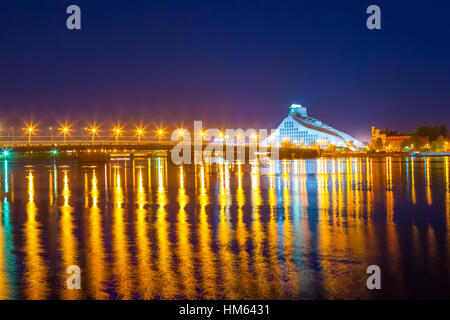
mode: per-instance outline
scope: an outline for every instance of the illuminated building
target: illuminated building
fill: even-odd
[[[290,107],[289,115],[283,120],[275,131],[265,140],[260,144],[265,145],[275,145],[280,146],[281,144],[286,142],[298,146],[318,147],[325,148],[331,145],[339,147],[348,147],[353,150],[360,148],[363,144],[351,136],[332,127],[323,123],[323,122],[307,115],[307,108],[297,104],[292,104]]]
[[[372,125],[372,140],[371,142],[372,148],[377,149],[389,151],[400,151],[407,140],[408,141],[410,139],[410,135],[398,133],[398,132],[389,131],[388,129],[383,130],[377,129]]]

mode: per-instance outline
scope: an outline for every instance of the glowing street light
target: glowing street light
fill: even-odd
[[[10,154],[10,150],[8,149],[3,149],[2,154],[4,158],[7,158]]]
[[[199,143],[203,143],[203,139],[205,135],[205,134],[206,133],[201,130],[199,130],[198,133],[199,133],[200,137],[198,137],[198,134],[194,133],[194,140]],[[197,141],[198,140],[200,141]]]
[[[115,137],[115,141],[116,145],[118,143],[118,139],[120,135],[124,132],[123,127],[122,127],[118,125],[113,128],[113,133]]]
[[[69,125],[67,123],[62,125],[60,125],[62,126],[58,129],[63,136],[64,145],[66,142],[66,137],[69,133],[70,134],[71,129],[71,125]]]
[[[165,133],[165,129],[162,127],[161,127],[157,129],[156,134],[158,135],[158,139],[160,143],[163,136],[164,138]]]
[[[258,135],[258,134],[252,134],[252,137],[251,135],[253,142],[253,144],[256,144],[257,143]]]
[[[138,127],[137,127],[135,131],[136,131],[136,135],[138,136],[138,143],[142,142],[141,141],[141,138],[144,134],[145,132],[145,128],[144,128],[140,126]]]
[[[99,131],[98,125],[94,124],[89,127],[90,128],[85,128],[85,130],[87,130],[92,137],[92,143],[94,143],[95,139],[95,135],[98,135]]]
[[[184,134],[185,134],[184,130],[186,129],[180,128],[177,129],[179,142],[181,142],[184,138]]]
[[[54,127],[49,127],[49,129],[51,136],[51,143],[53,146],[54,141],[53,128]]]
[[[27,135],[28,133],[28,144],[31,144],[31,136],[35,133],[36,129],[36,125],[34,125],[31,123],[27,124],[26,123],[26,128],[23,128],[23,131],[24,129]]]

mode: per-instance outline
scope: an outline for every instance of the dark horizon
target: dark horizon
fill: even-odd
[[[169,127],[180,125],[190,126],[194,120],[202,120],[207,127],[236,128],[275,128],[287,114],[290,103],[299,103],[307,107],[309,115],[367,142],[372,124],[382,129],[410,132],[420,125],[450,125],[450,46],[448,42],[450,31],[446,15],[450,5],[443,0],[426,5],[419,1],[361,1],[306,3],[298,1],[170,1],[135,1],[131,4],[120,1],[62,1],[47,3],[4,1],[0,4],[0,107],[3,112],[0,126],[2,131],[13,123],[18,126],[31,119],[45,123],[55,123],[69,119],[81,127],[93,120],[107,124],[119,121],[131,124],[145,122],[150,127],[162,123]],[[380,5],[382,13],[382,30],[369,31],[365,25],[365,10],[370,3]],[[82,12],[82,30],[70,32],[65,26],[67,5],[80,5]]]

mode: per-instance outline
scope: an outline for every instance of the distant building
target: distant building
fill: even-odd
[[[377,129],[372,125],[372,138],[371,145],[373,149],[388,151],[400,151],[406,141],[410,139],[410,135],[401,133],[394,131],[390,131],[387,129],[383,130]]]
[[[275,145],[279,146],[285,141],[297,146],[318,147],[325,148],[330,145],[334,145],[340,147],[348,147],[353,150],[355,150],[362,147],[362,143],[349,135],[333,128],[312,117],[309,117],[307,113],[307,109],[297,104],[292,104],[289,111],[289,115],[282,121],[278,127],[266,140],[261,143],[263,145]]]

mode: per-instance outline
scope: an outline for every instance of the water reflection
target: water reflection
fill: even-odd
[[[156,194],[157,198],[157,204],[158,208],[156,212],[156,220],[155,224],[158,254],[158,275],[160,282],[158,287],[159,291],[158,294],[163,299],[175,299],[177,292],[177,287],[175,281],[175,275],[172,252],[172,243],[169,238],[169,224],[167,220],[167,214],[166,205],[168,204],[167,193],[167,159],[158,158],[156,163],[157,183],[157,190]]]
[[[255,280],[256,285],[257,285],[255,294],[262,298],[268,297],[270,290],[268,282],[267,272],[268,267],[265,255],[264,254],[264,241],[265,237],[261,220],[260,207],[262,204],[262,200],[260,188],[260,170],[258,162],[251,163],[251,195],[252,217],[251,237],[253,245],[253,260],[251,264],[253,265],[256,273]]]
[[[11,220],[10,202],[8,201],[9,186],[8,161],[4,160],[3,183],[4,188],[0,195],[3,196],[3,201],[0,207],[0,299],[12,299],[16,298],[16,283],[15,274],[16,260],[13,252],[14,248],[13,237],[13,228]]]
[[[66,285],[67,273],[68,266],[78,265],[78,254],[77,241],[74,235],[74,228],[75,228],[72,214],[74,210],[70,205],[69,202],[70,193],[68,177],[68,170],[63,170],[63,189],[62,193],[63,199],[63,205],[59,208],[61,213],[60,222],[60,238],[59,238],[61,257],[61,265],[62,269],[61,274],[61,295],[62,299],[80,299],[80,291],[78,290],[68,289]]]
[[[218,195],[218,202],[220,207],[219,211],[218,234],[219,255],[218,260],[220,264],[219,268],[222,272],[223,292],[222,296],[231,299],[237,299],[239,296],[238,286],[236,276],[236,260],[231,248],[232,240],[235,236],[233,233],[230,217],[231,218],[230,208],[232,204],[232,199],[230,187],[230,170],[228,163],[222,163],[218,165],[219,190]]]
[[[47,280],[48,274],[48,269],[43,256],[44,251],[41,241],[42,232],[41,231],[41,225],[38,221],[38,210],[35,201],[35,186],[34,182],[35,178],[35,174],[33,169],[27,169],[28,202],[26,204],[26,211],[27,219],[23,231],[25,242],[23,251],[25,255],[24,262],[25,271],[24,278],[24,294],[25,298],[34,300],[47,298],[48,294],[48,284]]]
[[[450,161],[448,157],[446,158],[445,159],[445,167],[446,187],[446,210],[447,222],[447,226],[450,226]]]
[[[113,221],[112,230],[113,272],[116,291],[119,299],[131,299],[132,295],[132,287],[133,281],[132,276],[132,272],[130,264],[130,254],[128,237],[126,233],[126,227],[125,214],[126,216],[125,206],[124,187],[126,191],[127,181],[126,174],[127,168],[116,164],[113,168],[113,206],[112,219]]]
[[[178,197],[179,210],[177,220],[177,237],[178,245],[177,252],[179,260],[179,266],[178,270],[181,281],[180,285],[183,298],[190,299],[196,298],[196,287],[195,271],[193,263],[193,246],[191,240],[192,238],[190,230],[191,226],[188,220],[188,214],[185,209],[185,208],[189,201],[189,198],[186,193],[185,184],[185,177],[184,166],[179,166],[178,178],[179,182]]]
[[[390,262],[389,267],[393,273],[399,268],[399,262],[400,258],[399,253],[399,245],[397,235],[397,226],[394,219],[394,193],[392,165],[392,158],[387,156],[386,161],[386,167],[385,171],[386,179],[385,186],[386,184],[386,236],[387,254],[389,258]],[[400,287],[398,282],[401,279],[394,279],[398,284],[394,287],[398,290]]]
[[[214,299],[217,295],[216,274],[216,257],[214,252],[211,247],[211,237],[212,231],[209,224],[207,212],[207,207],[209,204],[209,172],[210,164],[200,164],[196,167],[198,183],[198,201],[199,205],[198,220],[198,240],[199,244],[198,255],[198,259],[200,267],[200,272],[202,285],[201,290],[201,297],[205,299]]]
[[[247,249],[247,242],[249,237],[246,224],[244,221],[244,212],[243,208],[246,202],[245,193],[243,187],[243,165],[237,162],[236,169],[237,183],[236,196],[237,212],[236,235],[236,239],[238,246],[238,266],[240,277],[238,280],[242,295],[246,297],[252,297],[253,290],[252,289],[252,279],[250,275],[249,262],[249,253]]]
[[[86,211],[87,215],[85,228],[87,229],[86,247],[86,251],[85,255],[87,259],[86,271],[88,280],[89,296],[91,298],[101,300],[110,298],[109,296],[105,291],[105,281],[107,277],[106,273],[105,260],[106,256],[103,239],[104,239],[102,223],[102,213],[99,207],[99,190],[97,172],[97,168],[94,168],[88,172],[85,172],[85,189],[90,191],[85,193],[86,198],[85,202],[88,207]],[[88,174],[90,174],[90,187],[89,189]]]
[[[276,177],[271,168],[271,174],[268,176],[269,180],[268,197],[269,213],[269,219],[267,225],[267,232],[268,254],[268,263],[270,266],[270,279],[272,279],[272,294],[274,298],[281,298],[282,288],[282,284],[283,282],[280,276],[281,272],[280,269],[281,269],[278,256],[278,243],[277,220],[277,196],[275,190],[275,181]],[[273,162],[269,165],[273,168]]]
[[[149,213],[146,207],[148,194],[145,190],[143,171],[143,167],[139,167],[137,173],[137,185],[135,205],[136,246],[137,254],[137,268],[136,272],[139,289],[140,298],[145,299],[151,299],[154,295],[154,282],[156,273],[154,271],[151,262],[151,252],[149,234],[149,225],[148,221],[149,217]]]
[[[426,191],[427,203],[430,207],[432,205],[432,201],[431,184],[431,179],[430,175],[431,169],[431,158],[429,157],[425,157],[424,162],[425,160],[425,173],[426,187]]]
[[[448,297],[450,254],[450,158],[409,158],[387,157],[324,158],[244,164],[227,162],[174,166],[163,157],[143,159],[122,160],[100,165],[78,167],[74,164],[12,164],[5,161],[1,167],[0,210],[0,298],[47,299],[267,299]],[[372,293],[365,288],[366,267],[371,264],[381,265],[383,272],[383,293]],[[79,265],[82,271],[82,290],[69,290],[66,285],[69,265]]]

